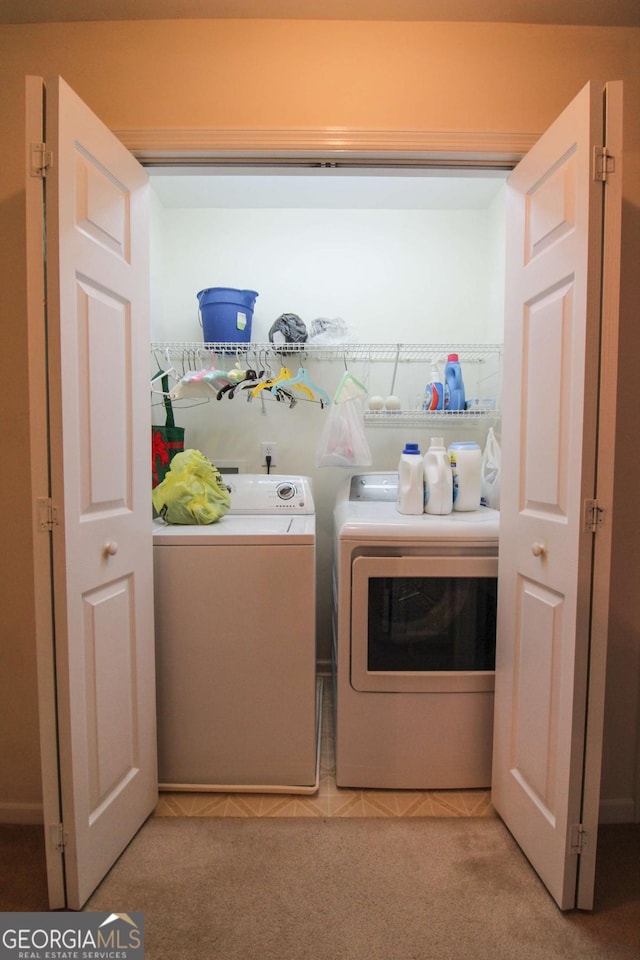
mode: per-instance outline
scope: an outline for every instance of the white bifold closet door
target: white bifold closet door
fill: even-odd
[[[617,316],[602,316],[605,204],[617,206],[607,217],[619,227],[620,191],[601,178],[605,129],[605,96],[601,84],[588,84],[516,167],[507,183],[507,283],[505,324],[500,549],[493,767],[493,803],[561,909],[592,906],[602,742],[608,568],[600,574],[604,589],[594,583],[595,534],[590,505],[608,479],[604,451],[598,448],[598,420],[600,413],[601,340],[611,335],[605,325],[617,326]],[[610,109],[621,111],[621,85],[615,84]],[[608,268],[619,277],[619,261],[608,257]],[[596,602],[605,607],[603,618],[593,614]]]
[[[43,134],[49,163],[44,180],[46,235],[46,319],[49,396],[50,489],[54,520],[51,539],[60,802],[56,783],[44,782],[44,801],[49,867],[58,874],[64,857],[64,905],[80,909],[156,804],[157,794],[150,460],[148,269],[148,179],[145,170],[63,81],[55,77],[44,84],[46,129]],[[32,78],[28,89],[33,97],[38,87]]]

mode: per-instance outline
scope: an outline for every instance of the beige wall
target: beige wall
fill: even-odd
[[[640,30],[478,24],[279,21],[165,21],[151,22],[16,25],[0,27],[0,124],[3,162],[0,171],[0,282],[1,368],[4,473],[0,708],[0,805],[39,802],[39,779],[31,559],[25,298],[23,154],[24,74],[60,74],[112,129],[169,127],[313,128],[343,126],[374,130],[483,131],[534,133],[542,131],[588,79],[625,81],[625,147],[623,267],[617,502],[609,675],[613,707],[608,716],[604,795],[612,799],[632,797],[635,790],[638,666],[640,642],[640,551],[634,531],[640,530],[640,502],[630,454],[637,434],[634,411],[636,384],[640,382],[640,345],[636,327],[640,301]]]

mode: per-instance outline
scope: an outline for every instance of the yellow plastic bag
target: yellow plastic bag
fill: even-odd
[[[153,505],[160,517],[170,524],[210,524],[217,521],[230,509],[230,494],[218,470],[199,450],[189,449],[174,456],[169,470],[165,478],[152,492]]]

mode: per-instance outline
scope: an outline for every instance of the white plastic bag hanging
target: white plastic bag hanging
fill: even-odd
[[[334,466],[348,468],[359,466],[370,466],[372,462],[371,454],[364,430],[362,397],[353,397],[343,402],[335,402],[330,406],[326,421],[321,434],[316,452],[316,467]]]
[[[501,449],[492,426],[488,432],[487,439],[481,462],[481,500],[484,505],[499,510],[500,504]]]

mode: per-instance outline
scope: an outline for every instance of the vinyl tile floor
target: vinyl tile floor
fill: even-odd
[[[335,760],[331,682],[325,679],[323,691],[319,790],[313,795],[257,793],[187,792],[161,792],[154,816],[163,817],[369,817],[387,818],[408,817],[492,817],[496,815],[491,803],[490,791],[481,789],[436,791],[384,790],[338,788],[335,781]]]

